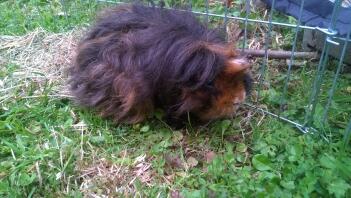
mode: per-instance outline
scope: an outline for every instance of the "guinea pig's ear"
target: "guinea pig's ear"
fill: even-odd
[[[244,57],[235,57],[237,58],[233,58],[229,59],[227,63],[226,62],[225,73],[231,74],[235,74],[239,72],[242,72],[250,68],[250,64],[248,60]]]

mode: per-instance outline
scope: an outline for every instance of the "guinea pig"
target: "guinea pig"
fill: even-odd
[[[70,71],[70,89],[75,99],[78,104],[95,110],[103,117],[109,118],[118,123],[137,123],[143,121],[157,109],[163,109],[165,113],[165,120],[172,125],[177,125],[190,117],[201,122],[233,116],[239,105],[244,101],[248,94],[251,86],[250,67],[248,60],[238,54],[219,32],[204,25],[190,12],[151,7],[138,4],[122,5],[105,10],[78,45],[76,55]]]

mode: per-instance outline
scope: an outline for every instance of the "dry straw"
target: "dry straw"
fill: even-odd
[[[34,82],[39,88],[37,92],[29,97],[39,97],[46,85],[54,85],[49,94],[53,96],[70,97],[69,93],[67,91],[66,81],[67,79],[67,69],[71,63],[77,43],[82,34],[83,30],[81,29],[76,29],[68,32],[60,33],[51,33],[41,29],[36,29],[36,30],[25,35],[21,36],[0,36],[0,64],[3,70],[7,64],[16,65],[16,71],[10,76],[6,76],[0,79],[0,91],[2,96],[0,101],[14,97],[13,90],[18,89],[26,90],[30,84]],[[19,97],[28,97],[24,94]]]

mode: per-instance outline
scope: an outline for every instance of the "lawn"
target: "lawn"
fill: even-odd
[[[97,9],[111,5],[89,1],[66,1],[24,0],[17,1],[7,0],[0,2],[0,183],[0,197],[171,197],[175,198],[186,197],[351,197],[351,145],[344,137],[345,130],[351,117],[351,73],[345,72],[341,74],[331,106],[327,124],[322,124],[324,108],[337,64],[335,60],[329,61],[321,91],[320,101],[317,106],[313,125],[319,132],[303,134],[292,125],[283,121],[251,108],[243,106],[236,117],[232,119],[215,121],[201,127],[188,126],[181,130],[173,130],[161,120],[162,112],[156,112],[153,117],[142,123],[134,125],[115,125],[108,120],[97,117],[93,111],[81,108],[72,103],[65,85],[66,76],[65,69],[68,65],[75,45],[87,26],[93,21]],[[318,62],[308,61],[299,61],[292,71],[291,80],[289,84],[285,111],[280,113],[293,121],[303,122],[307,102],[308,102]],[[264,82],[256,106],[278,113],[286,72],[286,62],[279,60],[269,60]],[[275,27],[273,31],[272,47],[278,49],[290,49],[294,34],[292,30]],[[262,32],[267,26],[250,24],[249,29],[252,43],[251,47],[258,47],[263,38]],[[225,12],[218,2],[211,1],[210,11],[216,13]],[[263,64],[263,59],[255,59],[253,68],[254,78],[258,76],[259,67]],[[204,4],[200,1],[193,1],[194,10],[204,11]],[[263,18],[264,12],[256,11],[250,14],[251,18]],[[245,15],[235,7],[228,11],[238,16]],[[275,14],[276,19],[294,22],[291,18]],[[250,100],[257,100],[257,85]],[[210,18],[210,23],[215,24],[222,23],[217,19]],[[167,1],[167,5],[176,5],[180,1]]]

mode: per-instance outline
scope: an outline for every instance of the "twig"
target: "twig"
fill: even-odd
[[[58,98],[73,98],[73,96],[71,95],[67,95],[61,94],[63,95],[57,94],[53,95],[39,95],[27,96],[21,97],[19,98],[24,99],[39,98],[43,97]]]
[[[291,57],[292,53],[291,51],[271,50],[268,50],[268,58],[273,59],[288,59]],[[294,58],[297,59],[318,59],[319,56],[317,52],[295,52],[294,54]],[[245,49],[243,53],[249,56],[254,57],[264,57],[265,55],[265,50],[261,50]]]

